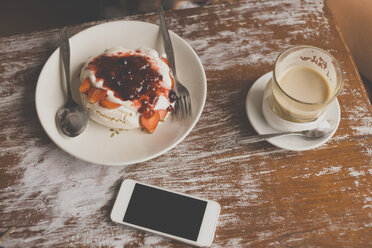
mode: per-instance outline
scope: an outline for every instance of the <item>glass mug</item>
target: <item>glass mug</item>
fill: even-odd
[[[339,64],[331,54],[319,48],[311,46],[302,45],[292,47],[286,50],[279,55],[274,65],[273,76],[266,86],[264,93],[264,100],[268,106],[276,115],[285,120],[300,123],[315,121],[319,116],[323,114],[327,106],[338,96],[342,89],[344,81],[342,69]]]

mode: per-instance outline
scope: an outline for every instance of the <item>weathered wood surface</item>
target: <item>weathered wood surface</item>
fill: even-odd
[[[74,158],[62,151],[45,134],[36,115],[34,98],[37,79],[43,64],[58,45],[58,29],[0,39],[0,233],[5,232],[9,226],[17,225],[17,230],[1,244],[6,247],[183,247],[183,244],[114,224],[108,219],[121,179],[129,178],[206,198],[217,200],[223,206],[213,247],[372,247],[372,110],[351,57],[336,27],[329,11],[322,1],[288,0],[275,0],[265,1],[253,0],[232,5],[219,5],[166,13],[169,28],[188,41],[201,58],[207,74],[208,94],[204,111],[199,122],[187,138],[171,151],[151,161],[124,167],[109,167],[89,164]],[[345,87],[339,98],[342,116],[340,126],[334,137],[320,148],[303,152],[284,151],[264,142],[250,145],[243,148],[235,145],[234,140],[238,135],[255,134],[245,115],[245,94],[255,79],[272,68],[274,60],[283,49],[297,44],[309,44],[329,50],[339,61],[345,73]],[[158,23],[156,14],[125,18]],[[97,23],[88,23],[70,28],[72,34]]]

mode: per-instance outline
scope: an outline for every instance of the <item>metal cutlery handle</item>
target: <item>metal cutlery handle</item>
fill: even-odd
[[[298,133],[296,132],[286,132],[282,133],[276,133],[260,135],[256,135],[247,137],[240,137],[236,139],[236,143],[240,145],[241,145],[258,142],[260,141],[264,141],[268,139],[285,135],[296,134]]]
[[[69,104],[72,100],[71,88],[70,81],[70,54],[69,37],[68,32],[66,27],[61,31],[60,40],[60,55],[62,59],[65,74],[66,86],[67,84],[68,98],[68,99]]]
[[[0,239],[0,243],[3,243],[1,242],[9,236],[9,235],[13,233],[16,228],[17,227],[13,226],[9,229],[8,230],[8,231],[1,236]]]
[[[160,2],[158,9],[158,13],[160,21],[160,27],[162,34],[165,52],[167,57],[168,63],[171,69],[174,76],[176,76],[175,60],[172,43],[171,40],[168,29],[165,19],[164,11],[161,3]]]

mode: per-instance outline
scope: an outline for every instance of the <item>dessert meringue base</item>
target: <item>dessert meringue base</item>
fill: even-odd
[[[100,124],[111,128],[128,129],[133,129],[140,128],[139,118],[141,114],[136,111],[136,110],[123,107],[124,106],[114,109],[108,109],[99,105],[99,103],[95,103],[93,104],[89,102],[88,98],[85,94],[81,94],[82,101],[83,105],[86,109],[88,114],[88,117]]]

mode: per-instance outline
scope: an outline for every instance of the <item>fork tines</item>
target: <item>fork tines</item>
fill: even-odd
[[[184,118],[192,115],[191,102],[190,96],[188,95],[181,95],[177,97],[175,105],[175,112],[177,117]]]

